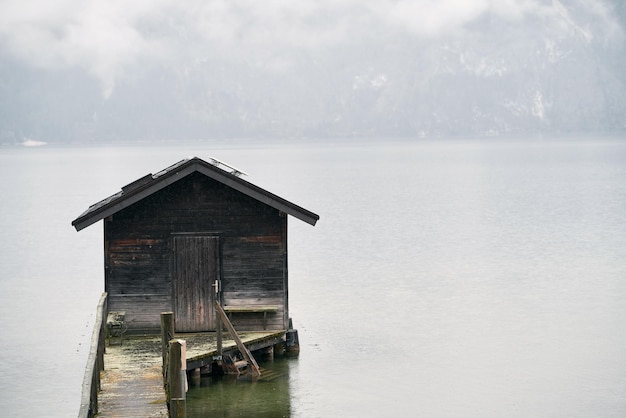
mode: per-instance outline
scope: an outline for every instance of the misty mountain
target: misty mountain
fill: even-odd
[[[100,78],[79,66],[39,67],[16,55],[3,52],[0,58],[0,143],[16,143],[28,138],[50,142],[87,142],[137,140],[187,140],[221,137],[286,137],[405,136],[440,137],[453,135],[552,134],[591,132],[624,132],[626,128],[626,6],[620,1],[606,7],[610,15],[594,12],[582,2],[567,6],[554,0],[545,13],[529,14],[513,19],[488,10],[450,31],[421,35],[376,20],[361,24],[355,37],[344,42],[302,47],[297,44],[276,47],[260,43],[255,50],[239,51],[199,43],[169,60],[146,59],[126,68],[115,80],[114,87],[104,93]],[[171,37],[195,44],[176,22],[166,27],[151,25],[143,29],[158,37]]]

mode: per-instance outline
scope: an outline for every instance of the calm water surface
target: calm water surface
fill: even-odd
[[[623,417],[626,413],[626,247],[626,141],[571,140],[403,142],[351,145],[317,144],[254,146],[216,144],[154,147],[0,148],[0,227],[4,234],[0,242],[0,314],[5,343],[0,346],[0,410],[4,416],[76,416],[96,304],[103,287],[102,228],[100,222],[77,234],[69,223],[91,204],[118,191],[126,183],[189,156],[220,158],[249,173],[250,181],[321,215],[316,228],[290,218],[290,310],[302,344],[300,359],[265,364],[276,373],[271,380],[253,383],[205,381],[189,390],[189,416],[250,416],[345,417],[410,415],[432,417]]]

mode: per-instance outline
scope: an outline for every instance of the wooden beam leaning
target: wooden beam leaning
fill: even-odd
[[[244,358],[247,361],[251,371],[251,375],[256,377],[260,376],[260,372],[259,367],[251,353],[242,341],[234,328],[227,315],[219,303],[216,301],[214,302],[217,313],[218,312],[223,324],[225,325],[238,347]]]

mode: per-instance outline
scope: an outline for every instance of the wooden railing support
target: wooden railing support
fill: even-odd
[[[83,381],[81,400],[81,404],[79,410],[78,418],[93,418],[98,412],[98,392],[100,389],[100,375],[104,368],[104,359],[106,332],[105,321],[104,319],[107,313],[108,308],[107,299],[107,294],[105,291],[101,296],[98,304],[96,317],[92,334],[91,344]]]

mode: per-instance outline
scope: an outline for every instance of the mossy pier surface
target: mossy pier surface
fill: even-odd
[[[168,413],[163,380],[162,363],[162,344],[160,336],[125,336],[123,340],[110,339],[104,355],[104,370],[101,374],[101,389],[98,395],[98,418],[115,417],[136,417],[140,416],[159,417],[167,417]],[[187,371],[209,365],[217,353],[217,340],[215,332],[177,334],[174,338],[186,340],[186,355]],[[239,336],[245,345],[252,350],[268,347],[284,340],[285,331],[270,331],[266,332],[241,332]],[[233,339],[225,338],[223,342],[223,349],[225,353],[238,350]]]

